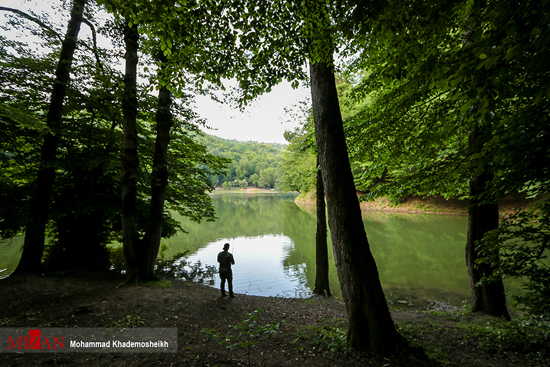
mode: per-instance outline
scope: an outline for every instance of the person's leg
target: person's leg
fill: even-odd
[[[235,297],[233,292],[232,277],[232,273],[231,273],[227,275],[228,286],[229,292],[229,296],[233,298]]]
[[[225,284],[226,278],[224,273],[222,272],[220,272],[220,276],[221,282],[220,286],[221,294],[222,296],[226,296],[225,289]]]

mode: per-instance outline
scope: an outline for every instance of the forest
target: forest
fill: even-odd
[[[208,134],[197,136],[197,141],[203,144],[207,147],[207,151],[212,155],[230,160],[224,174],[210,177],[211,182],[216,186],[222,187],[228,189],[234,187],[239,187],[243,188],[249,186],[264,188],[280,188],[282,180],[283,173],[279,164],[284,151],[284,145],[273,143],[261,143],[249,141],[245,142],[224,139]]]
[[[347,315],[347,343],[352,349],[386,357],[412,349],[396,328],[387,305],[361,217],[357,191],[362,192],[361,201],[387,196],[396,204],[409,195],[437,195],[468,200],[468,233],[465,250],[473,311],[510,320],[502,280],[510,276],[525,279],[524,293],[518,299],[528,317],[547,322],[550,314],[548,250],[550,234],[549,171],[550,127],[550,1],[473,0],[465,1],[381,1],[345,0],[288,2],[284,1],[74,0],[54,4],[63,24],[31,10],[0,6],[2,30],[34,36],[34,44],[17,37],[0,36],[0,122],[3,132],[0,138],[0,235],[6,239],[25,232],[21,260],[12,277],[62,270],[106,270],[109,265],[108,242],[122,242],[127,287],[158,279],[154,269],[162,238],[181,230],[171,211],[199,222],[217,219],[208,194],[216,186],[254,186],[306,192],[314,189],[317,195],[318,251],[326,250],[327,220]],[[312,103],[303,110],[303,126],[287,133],[288,146],[223,141],[200,132],[206,123],[193,109],[193,97],[205,94],[242,107],[283,80],[310,86]],[[523,196],[532,206],[502,219],[499,213],[499,202],[510,195]],[[239,87],[226,89],[226,80],[235,80]]]

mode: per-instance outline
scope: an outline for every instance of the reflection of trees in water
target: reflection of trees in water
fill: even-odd
[[[400,284],[422,284],[428,287],[442,287],[451,289],[467,287],[467,275],[464,263],[464,250],[467,222],[465,217],[427,215],[386,215],[384,221],[370,216],[365,218],[364,222],[372,251],[376,260],[382,283],[394,282]]]
[[[371,248],[379,270],[382,284],[389,299],[392,294],[394,299],[407,298],[411,300],[433,298],[443,301],[450,299],[454,301],[470,294],[464,260],[464,248],[467,222],[465,217],[436,215],[390,214],[378,212],[365,214],[364,221]],[[316,220],[314,212],[299,207],[293,201],[295,195],[262,194],[248,195],[213,195],[218,218],[217,222],[198,224],[184,219],[181,224],[190,234],[180,234],[175,238],[165,241],[168,245],[167,255],[187,250],[193,253],[211,242],[226,238],[229,242],[236,237],[253,237],[272,234],[284,235],[291,240],[283,245],[284,259],[281,265],[286,275],[297,279],[309,288],[313,287],[315,279],[315,232]],[[340,299],[339,286],[331,248],[329,248],[330,285]]]
[[[279,234],[283,233],[284,221],[289,217],[286,213],[289,206],[297,207],[293,202],[296,194],[256,194],[252,195],[238,194],[222,194],[212,196],[213,203],[216,209],[217,221],[198,224],[184,218],[178,218],[181,222],[184,229],[190,233],[180,234],[173,238],[162,242],[168,243],[169,253],[187,250],[193,253],[210,242],[225,238],[230,239],[237,237],[254,237],[269,234]]]
[[[424,300],[434,298],[444,301],[448,299],[455,303],[469,296],[468,280],[464,262],[464,248],[467,222],[465,217],[426,215],[369,213],[363,218],[371,249],[377,264],[383,286],[388,298],[392,295],[396,299]],[[286,222],[287,230],[283,233],[292,239],[295,246],[287,251],[286,263],[290,266],[305,264],[308,284],[313,287],[315,276],[315,216],[303,211],[312,218],[299,223],[295,221]],[[341,297],[332,251],[329,251],[330,270],[329,275],[331,288]]]

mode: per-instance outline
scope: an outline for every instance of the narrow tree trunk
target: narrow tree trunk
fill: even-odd
[[[154,273],[154,268],[160,245],[163,222],[164,205],[167,185],[168,181],[168,166],[167,168],[168,147],[170,140],[170,130],[172,125],[171,102],[172,104],[171,93],[164,84],[159,90],[158,105],[156,116],[156,136],[151,185],[152,190],[148,226],[143,242],[144,250],[145,255],[140,266],[144,268],[140,273],[141,280],[153,280],[157,278]],[[168,61],[163,55],[160,60],[163,64]]]
[[[471,291],[472,311],[481,312],[494,316],[511,319],[507,310],[503,283],[501,278],[490,283],[477,284],[482,278],[491,275],[496,268],[487,263],[475,264],[480,255],[475,242],[481,240],[488,231],[498,228],[499,220],[498,203],[494,202],[484,202],[480,197],[483,193],[487,184],[493,179],[493,175],[486,170],[469,181],[469,191],[470,201],[466,250],[466,262],[469,278]],[[470,132],[469,139],[470,149],[473,153],[480,152],[483,146],[485,132],[480,127],[476,127]]]
[[[62,45],[60,57],[56,70],[56,77],[54,83],[46,122],[49,130],[45,135],[41,153],[41,161],[35,184],[35,190],[29,204],[29,216],[25,232],[25,237],[21,259],[14,274],[37,273],[41,272],[41,261],[43,256],[45,239],[45,229],[49,216],[49,210],[55,175],[57,150],[62,126],[61,121],[63,110],[63,103],[70,78],[70,72],[74,54],[77,44],[77,39],[82,21],[82,16],[87,0],[73,0],[71,14],[66,35]]]
[[[137,124],[137,74],[139,33],[135,24],[130,27],[127,21],[124,31],[124,37],[126,46],[123,103],[123,113],[124,137],[122,163],[122,221],[123,249],[127,284],[137,284],[139,277],[139,265],[142,255],[141,246],[137,229],[137,182],[139,161],[138,157]]]
[[[385,356],[394,353],[403,341],[394,326],[380,282],[376,264],[370,250],[363,224],[348,156],[333,70],[327,63],[318,62],[310,65],[310,78],[317,146],[326,196],[330,229],[337,270],[348,315],[348,341],[354,349]]]
[[[331,295],[329,284],[329,273],[327,235],[325,196],[321,170],[319,168],[319,158],[317,158],[317,169],[316,196],[316,216],[317,220],[316,227],[316,276],[314,293],[328,297]]]

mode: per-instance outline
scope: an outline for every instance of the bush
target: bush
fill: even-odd
[[[488,233],[478,245],[478,249],[483,256],[477,262],[485,262],[497,267],[497,271],[490,277],[484,278],[481,282],[489,282],[500,276],[505,277],[521,278],[525,280],[522,294],[513,297],[520,307],[528,316],[550,321],[550,273],[550,262],[548,258],[550,242],[550,203],[546,202],[539,206],[530,210],[522,210],[502,222],[498,229]]]

